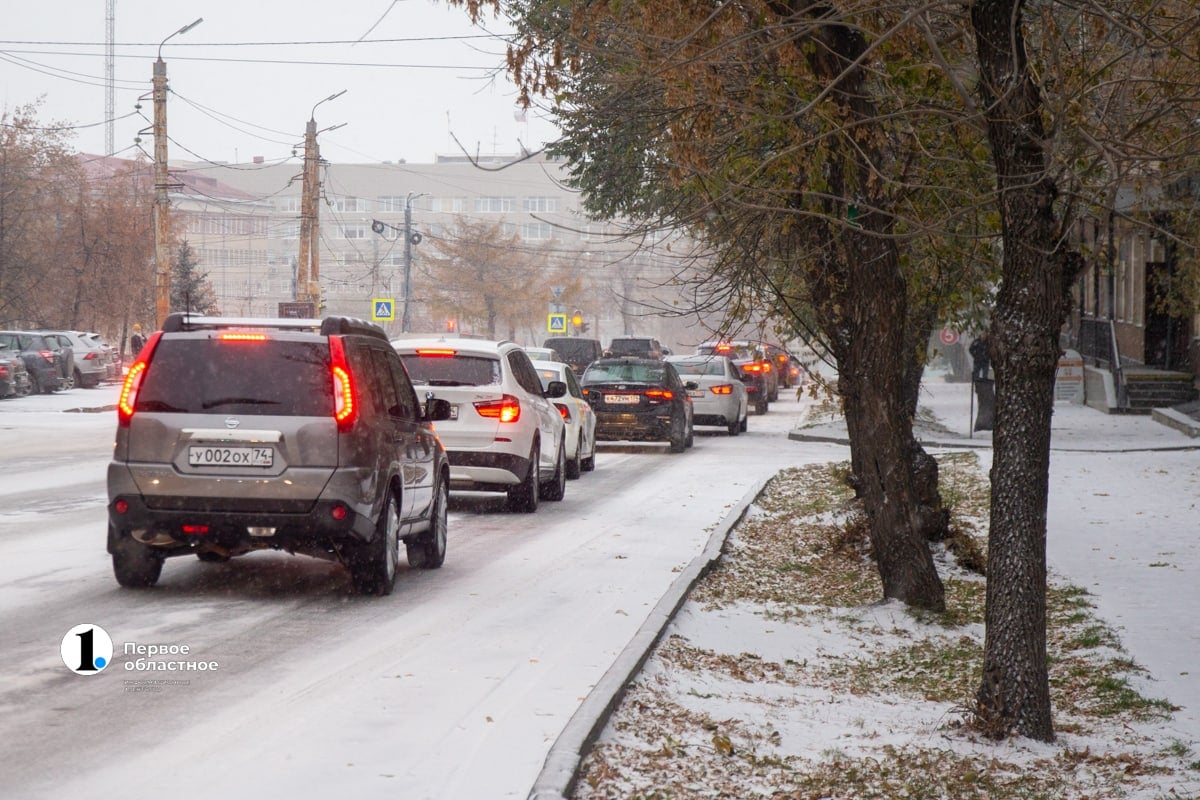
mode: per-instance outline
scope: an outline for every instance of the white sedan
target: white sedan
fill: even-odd
[[[578,479],[583,471],[593,471],[595,464],[596,440],[595,436],[596,416],[590,404],[584,399],[580,385],[570,365],[561,362],[535,360],[533,364],[544,388],[552,381],[561,381],[567,384],[567,394],[553,400],[554,405],[558,408],[566,425],[566,474],[569,479]]]
[[[730,435],[735,436],[747,430],[748,402],[747,392],[738,370],[727,356],[720,355],[681,355],[666,357],[687,384],[696,384],[697,388],[689,388],[689,394],[692,398],[694,411],[693,425],[724,426]]]

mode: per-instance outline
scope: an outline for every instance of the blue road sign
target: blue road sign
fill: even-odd
[[[374,298],[372,301],[372,321],[394,321],[395,317],[395,306],[393,298]]]
[[[565,334],[567,331],[567,315],[564,313],[548,313],[547,328],[549,333]]]

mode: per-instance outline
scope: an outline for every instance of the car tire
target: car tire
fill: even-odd
[[[113,541],[112,562],[114,575],[119,585],[128,588],[147,588],[155,585],[161,574],[164,558],[149,547],[127,536],[114,536],[110,531],[110,537]]]
[[[566,477],[573,480],[580,478],[582,471],[582,456],[583,436],[581,431],[577,441],[576,449],[572,458],[566,463]]]
[[[434,506],[431,512],[430,529],[405,542],[408,562],[411,567],[421,569],[435,569],[441,567],[444,563],[447,547],[448,521],[448,488],[445,480],[441,480],[435,494]]]
[[[681,421],[677,425],[673,419],[669,442],[669,449],[671,453],[682,453],[686,448],[686,433],[684,429],[685,423]]]
[[[685,448],[692,448],[694,445],[694,426],[689,420],[685,441]]]
[[[741,432],[742,421],[735,416],[734,420],[727,422],[727,431],[729,436],[736,436]]]
[[[595,471],[595,458],[596,454],[595,450],[596,446],[593,440],[591,452],[589,456],[582,459],[581,462],[581,467],[582,471],[587,472]]]
[[[561,501],[565,495],[567,475],[565,453],[565,440],[560,440],[555,470],[552,478],[540,487],[540,496],[550,501]]]
[[[377,523],[375,533],[370,541],[356,548],[351,557],[349,566],[354,587],[357,593],[384,596],[391,594],[394,586],[399,555],[399,510],[396,496],[389,491],[384,508]]]
[[[60,389],[65,390],[72,390],[77,384],[75,375],[71,374],[60,379]]]
[[[507,497],[507,507],[512,511],[527,513],[535,513],[539,504],[540,474],[540,450],[536,442],[535,442],[530,458],[527,474],[520,484],[508,490]]]
[[[765,415],[768,410],[768,402],[765,400],[757,400],[755,406],[755,413],[758,415]]]
[[[743,416],[740,422],[740,432],[745,433],[748,429],[748,409],[746,416]]]

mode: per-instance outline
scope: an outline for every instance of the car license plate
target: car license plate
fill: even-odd
[[[688,390],[688,396],[694,398],[703,398],[704,394],[703,390]]]
[[[459,407],[456,405],[452,405],[450,409],[449,420],[457,420],[459,415]]]
[[[213,466],[262,467],[271,467],[273,463],[273,448],[267,447],[190,446],[189,451],[189,465],[194,467]]]
[[[605,404],[616,405],[627,405],[638,404],[640,401],[640,395],[619,395],[605,394],[604,398]]]

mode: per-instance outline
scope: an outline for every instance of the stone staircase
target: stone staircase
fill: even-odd
[[[1148,413],[1156,408],[1167,408],[1184,404],[1196,400],[1199,394],[1194,377],[1189,373],[1130,367],[1126,367],[1124,373],[1128,410],[1132,412]]]

